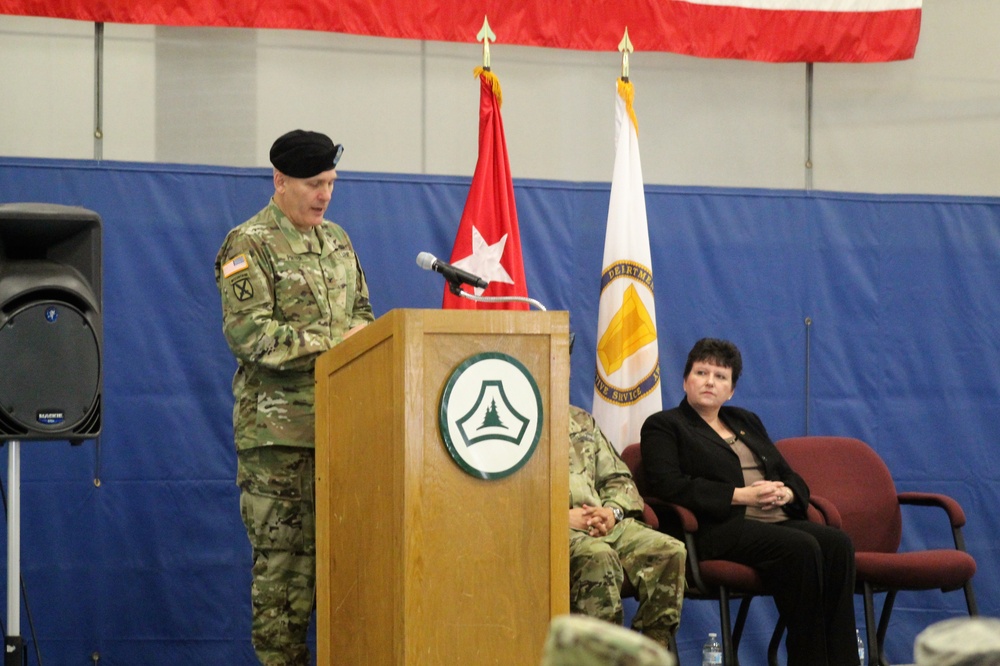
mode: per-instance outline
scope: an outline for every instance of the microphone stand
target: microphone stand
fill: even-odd
[[[461,289],[461,283],[457,281],[448,280],[450,290],[454,295],[477,302],[495,303],[498,302],[521,302],[535,306],[537,310],[546,311],[546,308],[538,301],[532,298],[516,296],[481,296],[469,293]]]

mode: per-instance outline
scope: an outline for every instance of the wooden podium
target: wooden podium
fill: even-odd
[[[568,312],[422,310],[392,310],[318,359],[316,370],[317,590],[317,663],[322,666],[437,666],[532,665],[540,662],[550,618],[568,612],[568,415],[569,387]],[[442,396],[449,378],[469,357],[494,351],[517,359],[533,377],[539,391],[542,419],[536,449],[521,467],[501,478],[476,478],[455,461],[438,427]]]

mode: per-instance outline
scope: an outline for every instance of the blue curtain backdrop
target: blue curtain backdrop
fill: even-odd
[[[212,261],[226,231],[264,207],[272,191],[270,170],[0,158],[0,202],[42,202],[84,206],[103,217],[104,429],[100,440],[73,447],[59,441],[22,444],[22,569],[35,628],[21,624],[32,664],[35,638],[47,664],[88,664],[96,651],[102,665],[254,664],[249,638],[249,548],[238,513],[229,385],[234,364],[223,339]],[[1000,617],[1000,568],[996,535],[1000,532],[1000,460],[993,439],[1000,413],[1000,199],[646,187],[666,408],[680,401],[683,362],[693,341],[707,335],[733,339],[743,350],[746,370],[733,402],[759,412],[774,439],[806,433],[856,436],[869,442],[889,464],[899,489],[939,491],[954,496],[967,511],[966,541],[980,568],[974,582],[983,614]],[[418,251],[448,257],[467,192],[468,178],[342,173],[329,215],[348,230],[364,263],[377,316],[395,308],[438,308],[444,287],[442,278],[415,265]],[[577,340],[572,362],[571,399],[580,406],[591,407],[599,280],[610,184],[518,180],[515,184],[529,294],[551,309],[569,310]],[[900,594],[888,643],[888,655],[895,663],[912,661],[913,637],[927,624],[963,613],[962,594]],[[683,660],[696,659],[706,632],[717,630],[717,609],[706,601],[686,605],[679,640]],[[904,548],[949,545],[944,514],[916,508],[905,515]],[[742,654],[763,656],[774,618],[772,603],[755,601]]]

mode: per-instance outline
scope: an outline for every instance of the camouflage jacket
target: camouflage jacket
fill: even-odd
[[[570,444],[569,448],[570,496],[570,508],[579,507],[585,504],[592,506],[614,505],[621,509],[627,517],[642,518],[643,502],[634,483],[629,469],[600,430],[591,414],[570,404],[569,413]]]
[[[268,207],[229,232],[216,257],[215,274],[222,301],[224,335],[239,365],[233,380],[235,437],[238,450],[268,445],[314,447],[314,369],[317,356],[340,342],[351,327],[374,320],[364,273],[345,230],[331,222],[324,222],[310,236],[299,233],[272,200]]]

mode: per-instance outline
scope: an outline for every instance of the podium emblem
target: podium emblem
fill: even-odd
[[[541,397],[537,384],[527,368],[515,358],[499,352],[485,352],[473,356],[462,362],[448,379],[441,400],[439,414],[439,428],[446,447],[457,464],[470,475],[487,480],[503,478],[517,471],[530,459],[540,438],[543,417]]]

